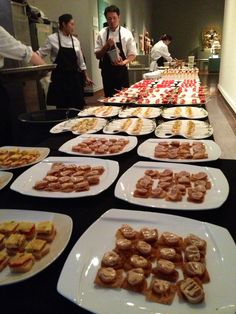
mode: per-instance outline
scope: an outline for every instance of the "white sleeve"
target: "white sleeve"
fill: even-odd
[[[167,45],[166,47],[162,46],[164,47],[160,47],[159,51],[162,57],[166,59],[168,62],[172,61],[172,58],[168,50],[168,49]]]
[[[50,54],[52,49],[52,45],[49,36],[46,40],[44,45],[37,50],[37,52],[40,56],[40,57],[44,58],[45,57],[49,54]]]
[[[135,55],[136,57],[137,53],[136,43],[132,35],[128,38],[127,42],[127,46],[126,47],[127,53],[126,57],[128,57],[130,55]]]
[[[17,40],[11,35],[2,27],[0,25],[0,55],[7,58],[24,61],[28,63],[30,62],[33,53],[32,48],[23,44],[19,41]]]
[[[103,44],[101,34],[99,33],[96,39],[95,45],[95,49],[94,52],[100,51],[103,47]]]

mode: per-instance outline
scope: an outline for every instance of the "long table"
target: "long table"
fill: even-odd
[[[157,209],[130,204],[118,199],[114,195],[114,187],[119,177],[131,166],[136,162],[140,160],[148,160],[137,155],[137,147],[132,151],[125,154],[110,158],[119,162],[120,170],[118,178],[107,190],[96,196],[76,199],[59,199],[61,200],[25,196],[10,190],[9,185],[0,191],[0,208],[5,209],[25,209],[32,210],[47,211],[69,215],[73,220],[73,229],[71,238],[67,246],[59,258],[43,271],[27,280],[17,283],[0,287],[0,297],[2,309],[7,309],[7,313],[44,313],[89,313],[68,300],[59,294],[56,288],[60,273],[69,253],[78,239],[93,222],[100,217],[103,213],[112,208],[135,210],[150,212],[166,213],[186,217],[203,221],[218,225],[228,229],[236,242],[236,232],[234,214],[235,207],[236,183],[236,160],[219,160],[201,163],[193,163],[196,165],[213,167],[221,169],[225,175],[230,185],[230,192],[226,201],[220,208],[209,210],[193,211],[189,211]],[[70,133],[51,135],[37,146],[45,146],[51,149],[50,156],[66,156],[57,150],[62,144],[73,137]],[[153,134],[146,136],[142,136],[138,138],[138,145],[148,138],[156,136]],[[14,179],[26,169],[22,168],[14,170]],[[109,300],[94,300],[94,302],[109,302]]]

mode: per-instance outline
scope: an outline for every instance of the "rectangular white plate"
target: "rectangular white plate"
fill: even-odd
[[[164,109],[162,113],[161,114],[163,118],[170,119],[183,118],[196,119],[200,119],[205,118],[208,116],[208,112],[203,108],[187,106],[183,106],[181,107],[172,107]],[[191,108],[192,114],[190,117],[188,113]],[[179,113],[177,114],[176,115],[176,111],[177,109]]]
[[[37,223],[41,221],[46,221],[48,220],[53,222],[56,228],[57,232],[56,237],[50,245],[50,250],[48,254],[44,256],[41,260],[35,262],[32,268],[29,272],[20,274],[21,273],[15,274],[11,273],[8,265],[0,274],[0,285],[6,285],[16,283],[22,281],[31,277],[35,275],[44,269],[48,266],[54,261],[58,258],[65,248],[70,238],[72,230],[73,223],[71,218],[67,215],[43,211],[23,210],[7,209],[9,210],[0,209],[0,223],[6,221],[28,221]]]
[[[216,168],[195,166],[194,165],[169,163],[153,162],[137,162],[124,173],[119,179],[115,188],[115,196],[130,203],[141,205],[147,207],[181,210],[206,210],[220,207],[224,203],[228,196],[229,190],[229,184],[222,171]],[[203,203],[196,203],[188,202],[185,195],[182,201],[176,202],[166,201],[165,199],[149,198],[138,198],[133,196],[133,192],[135,191],[135,186],[137,182],[144,174],[147,169],[152,169],[162,171],[169,168],[175,172],[179,172],[184,170],[193,173],[202,172],[200,171],[206,172],[212,185],[211,189],[207,190],[205,198]]]
[[[13,173],[5,171],[0,171],[0,190],[2,189],[9,183],[13,176]]]
[[[178,216],[156,213],[116,209],[112,209],[108,211],[90,226],[77,242],[69,255],[60,275],[57,287],[58,292],[71,301],[84,308],[94,313],[100,314],[109,313],[118,314],[122,313],[129,314],[196,314],[202,313],[207,314],[220,313],[234,314],[236,309],[235,287],[236,277],[236,256],[235,243],[227,230],[221,227],[211,224]],[[138,230],[143,227],[156,228],[161,232],[166,231],[171,231],[185,237],[190,233],[194,233],[207,241],[207,266],[211,279],[210,283],[204,285],[206,303],[196,305],[192,305],[179,301],[176,295],[172,305],[163,305],[152,302],[147,302],[143,295],[128,292],[127,290],[123,290],[95,288],[93,283],[103,255],[106,252],[111,250],[115,245],[115,231],[124,223],[130,224],[134,229]]]
[[[59,151],[70,154],[74,155],[78,155],[98,157],[104,157],[109,156],[118,155],[131,151],[137,144],[137,138],[133,136],[127,136],[113,135],[99,134],[95,135],[83,134],[64,143],[59,149]],[[123,150],[118,153],[97,154],[95,153],[89,154],[85,154],[78,152],[76,152],[72,151],[72,146],[74,146],[82,142],[86,139],[88,139],[89,138],[98,138],[96,139],[102,138],[109,139],[113,138],[116,139],[123,138],[129,140],[129,143],[125,146]]]
[[[73,198],[89,196],[96,195],[107,189],[115,180],[119,172],[119,166],[118,162],[106,159],[102,159],[85,157],[49,157],[43,161],[27,170],[23,173],[14,181],[10,187],[13,190],[22,194],[32,196],[54,198]],[[38,181],[42,180],[51,167],[54,162],[58,162],[82,165],[103,166],[105,169],[104,173],[100,176],[100,183],[97,185],[91,186],[88,191],[66,193],[60,192],[55,192],[41,191],[33,189],[34,184]]]
[[[176,159],[160,158],[154,157],[154,152],[155,148],[158,144],[159,143],[163,142],[167,142],[169,143],[173,141],[173,139],[159,139],[151,138],[140,144],[137,151],[139,156],[141,156],[149,158],[154,160],[158,160],[172,162],[176,162],[187,163],[211,161],[216,160],[220,157],[221,153],[221,149],[220,148],[214,141],[210,140],[199,140],[205,145],[206,151],[207,155],[208,153],[208,158],[202,159]],[[189,140],[185,139],[178,139],[181,145],[181,143],[188,143],[192,144],[194,141]]]
[[[34,164],[39,162],[48,156],[50,149],[46,147],[32,147],[14,146],[2,146],[4,147],[0,147],[0,149],[19,149],[20,151],[24,150],[25,151],[29,151],[36,150],[38,151],[40,155],[39,156],[36,160],[32,162],[21,166],[11,167],[1,167],[0,165],[0,170],[7,170],[19,168],[26,167]]]
[[[127,119],[115,119],[109,123],[104,127],[103,132],[109,134],[113,134],[117,133],[122,132],[132,135],[137,135],[135,136],[148,134],[153,132],[156,126],[156,125],[155,121],[151,119],[137,118],[127,118],[131,120],[131,123],[129,127],[125,130],[123,130],[121,129],[123,125]],[[139,119],[143,120],[142,121],[142,125],[141,129],[139,133],[134,132],[133,130],[135,127],[138,120]]]
[[[118,115],[120,108],[116,106],[107,106],[103,105],[105,106],[92,106],[84,109],[79,112],[78,115],[79,117],[92,116],[108,118],[106,117],[112,117]],[[109,109],[109,112],[105,111]]]
[[[142,118],[156,118],[159,116],[160,116],[162,110],[160,108],[144,107],[129,107],[122,110],[120,110],[119,115],[120,118],[125,118],[135,116]],[[138,108],[138,112],[136,111]],[[148,110],[150,111],[147,111]]]

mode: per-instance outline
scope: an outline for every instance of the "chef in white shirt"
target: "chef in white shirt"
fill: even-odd
[[[173,59],[170,54],[168,49],[168,45],[171,43],[172,39],[172,38],[170,35],[164,34],[160,37],[160,40],[152,47],[151,52],[151,56],[150,71],[154,71],[158,69],[157,68],[164,65],[164,62],[171,62]]]
[[[51,80],[48,91],[47,98],[47,105],[53,105],[58,107],[56,108],[65,108],[70,107],[82,109],[85,103],[84,98],[84,92],[83,83],[85,79],[87,84],[92,85],[92,80],[87,76],[86,66],[81,48],[80,42],[73,34],[75,28],[75,24],[71,14],[64,14],[59,17],[59,31],[53,34],[49,35],[44,45],[37,52],[42,58],[49,54],[53,63],[57,65],[55,69],[52,71]]]
[[[125,87],[129,87],[129,82],[127,65],[134,60],[137,54],[136,43],[131,32],[124,27],[120,26],[120,11],[118,7],[111,5],[105,9],[104,14],[107,20],[108,26],[103,28],[99,33],[96,41],[95,48],[95,53],[96,57],[100,60],[99,64],[101,71],[103,82],[104,92],[106,97],[114,95],[117,91]],[[109,51],[115,48],[115,45],[119,50],[119,55],[117,59],[112,61],[109,56]]]
[[[16,60],[25,61],[26,63],[30,63],[34,65],[41,65],[46,63],[34,52],[33,52],[32,48],[23,44],[17,40],[11,35],[0,25],[0,68],[4,67],[4,58],[7,58]],[[11,131],[10,125],[11,123],[10,116],[9,99],[0,77],[0,99],[1,107],[0,105],[1,110],[0,127],[0,145],[6,145],[6,144],[10,145],[12,140],[10,135]]]

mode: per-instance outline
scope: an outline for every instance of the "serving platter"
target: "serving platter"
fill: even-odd
[[[128,108],[121,109],[118,116],[121,118],[135,117],[144,118],[156,118],[160,116],[162,110],[160,108],[146,107],[128,107]]]
[[[9,183],[13,176],[13,173],[6,171],[0,171],[0,190],[2,189]]]
[[[104,118],[112,117],[118,115],[120,108],[116,106],[91,106],[80,111],[78,114],[79,117],[94,116]]]
[[[163,118],[168,119],[186,118],[191,119],[200,119],[205,118],[208,116],[208,112],[203,108],[199,107],[185,106],[179,106],[177,107],[165,108],[162,112],[161,114]]]
[[[130,135],[134,135],[136,136],[148,134],[152,133],[155,129],[156,125],[155,121],[151,119],[137,118],[128,118],[126,119],[115,119],[109,123],[104,127],[103,132],[109,134],[114,134],[122,132],[124,132]]]

